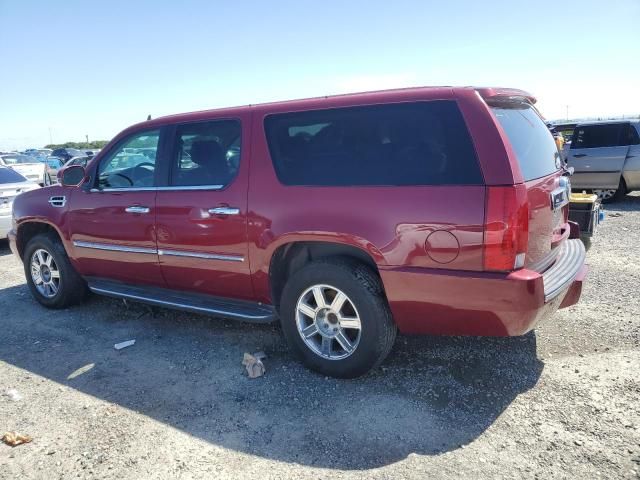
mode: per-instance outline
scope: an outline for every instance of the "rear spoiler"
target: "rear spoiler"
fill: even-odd
[[[503,88],[496,88],[487,87],[483,88],[476,88],[476,90],[485,101],[526,101],[532,105],[536,103],[536,98],[528,92],[519,89]]]

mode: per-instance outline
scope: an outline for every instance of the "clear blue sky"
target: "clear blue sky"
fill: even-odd
[[[422,85],[481,85],[521,87],[538,96],[542,112],[549,118],[564,117],[567,104],[571,117],[640,113],[640,0],[484,1],[427,0],[361,1],[226,1],[150,1],[0,0],[0,149],[37,147],[49,142],[49,130],[55,142],[110,138],[123,128],[146,117],[215,107],[374,89]]]

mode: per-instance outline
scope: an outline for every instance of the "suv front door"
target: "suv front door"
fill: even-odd
[[[627,123],[610,123],[579,126],[575,128],[567,159],[568,165],[575,168],[575,172],[571,179],[572,187],[576,189],[618,189],[621,174],[627,154],[628,148],[624,139]]]
[[[159,265],[155,237],[156,162],[159,158],[162,130],[155,129],[132,134],[121,141],[104,156],[91,174],[93,184],[75,189],[71,195],[68,216],[68,227],[73,246],[77,269],[84,277],[94,277],[130,283],[158,286],[165,286]]]
[[[246,131],[250,123],[247,118],[223,119],[176,125],[173,131],[169,167],[165,177],[165,185],[159,188],[156,199],[157,217],[157,241],[160,265],[168,286],[173,289],[230,298],[250,300],[253,296],[247,249],[247,205],[249,136]]]

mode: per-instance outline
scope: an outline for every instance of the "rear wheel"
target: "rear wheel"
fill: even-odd
[[[24,252],[23,262],[27,282],[32,294],[37,301],[48,308],[63,308],[80,302],[85,297],[87,290],[86,284],[71,264],[61,242],[52,234],[42,234],[36,236],[29,241]]]
[[[608,203],[615,202],[623,200],[627,193],[627,189],[624,181],[621,177],[619,185],[617,189],[594,189],[593,191],[603,203]]]
[[[396,330],[379,278],[367,266],[342,259],[328,259],[309,264],[294,274],[288,281],[284,289],[280,309],[283,331],[288,343],[308,367],[323,374],[343,378],[357,377],[376,367],[386,358],[395,340]]]

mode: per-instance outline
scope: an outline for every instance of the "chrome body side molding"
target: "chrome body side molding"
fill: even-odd
[[[171,256],[195,258],[210,260],[216,260],[238,262],[243,262],[245,257],[219,254],[214,254],[199,252],[170,250],[141,247],[122,246],[120,245],[100,243],[74,240],[72,244],[76,247],[108,251],[112,251],[130,253],[155,254],[163,256]]]

